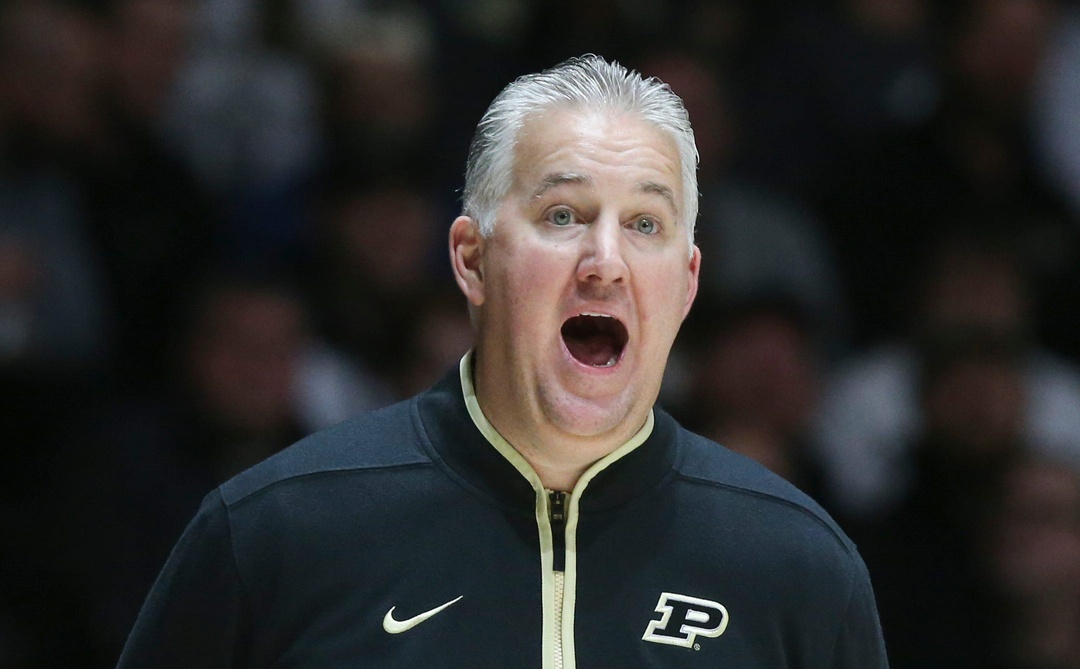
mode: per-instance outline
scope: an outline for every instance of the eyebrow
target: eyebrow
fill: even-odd
[[[575,173],[553,173],[545,176],[538,187],[534,192],[532,198],[538,198],[548,191],[563,185],[577,185],[592,186],[593,182],[591,176]],[[662,184],[652,181],[638,183],[637,192],[645,194],[657,194],[666,200],[676,214],[679,210],[672,189]]]
[[[592,178],[587,175],[572,173],[554,173],[546,175],[541,181],[540,184],[533,194],[533,199],[538,198],[551,189],[564,185],[580,185],[591,186],[593,182]]]
[[[637,189],[639,193],[654,194],[659,195],[665,199],[671,207],[673,212],[677,214],[679,212],[672,189],[662,184],[651,181],[647,181],[639,184]]]

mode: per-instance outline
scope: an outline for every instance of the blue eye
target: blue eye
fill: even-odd
[[[556,209],[549,214],[548,219],[554,226],[563,227],[573,224],[576,220],[573,212],[567,209]]]
[[[643,234],[650,235],[656,234],[659,228],[658,224],[654,219],[642,217],[636,220],[634,224],[634,229]]]

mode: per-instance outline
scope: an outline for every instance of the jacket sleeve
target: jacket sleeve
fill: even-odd
[[[227,508],[217,490],[204,499],[199,511],[183,533],[146,599],[119,660],[118,669],[154,668],[159,669],[199,667],[205,669],[241,668],[247,617],[240,577],[234,554]]]
[[[864,564],[860,559],[847,609],[834,645],[832,669],[888,669],[888,662],[877,609],[869,575]]]

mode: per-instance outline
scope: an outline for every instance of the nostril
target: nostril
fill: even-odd
[[[579,277],[583,280],[618,281],[624,276],[627,270],[627,266],[621,249],[617,242],[597,243],[582,260],[579,270]]]

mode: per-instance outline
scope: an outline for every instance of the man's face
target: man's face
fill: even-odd
[[[670,348],[696,293],[700,255],[690,244],[682,219],[683,187],[678,153],[673,139],[652,125],[633,116],[591,113],[563,109],[532,117],[522,129],[517,146],[513,186],[498,211],[492,236],[475,242],[475,273],[458,279],[478,314],[477,388],[484,409],[498,429],[518,438],[542,441],[545,434],[624,440],[640,428],[657,396]],[[459,218],[454,227],[475,225],[470,219]]]

